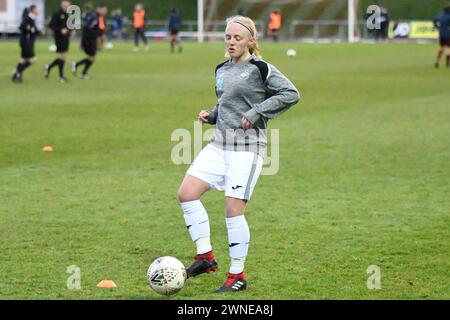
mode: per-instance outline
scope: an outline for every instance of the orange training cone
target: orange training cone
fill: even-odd
[[[43,152],[53,152],[54,150],[52,146],[44,146],[42,149]]]
[[[97,284],[98,289],[99,288],[117,288],[117,285],[113,282],[115,281],[109,280],[103,280],[101,281]]]

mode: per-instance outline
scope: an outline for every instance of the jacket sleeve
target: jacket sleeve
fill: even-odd
[[[216,124],[218,115],[218,110],[219,104],[216,104],[216,105],[213,110],[208,110],[208,123],[213,125]]]
[[[243,115],[253,124],[260,119],[260,117],[271,119],[276,117],[287,110],[298,102],[300,98],[299,92],[289,79],[273,66],[269,64],[269,73],[265,82],[264,80],[264,85],[269,96],[270,97],[258,104],[254,104],[252,108]]]

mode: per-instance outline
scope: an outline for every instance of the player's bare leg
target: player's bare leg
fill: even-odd
[[[435,68],[439,68],[440,63],[443,53],[444,49],[443,51],[443,47],[440,47],[436,58],[435,64]]]
[[[449,68],[450,68],[450,46],[446,46],[444,49],[444,52],[446,56],[446,67]]]

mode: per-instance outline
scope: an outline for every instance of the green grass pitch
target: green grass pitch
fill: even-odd
[[[450,70],[433,68],[436,44],[336,44],[262,43],[263,56],[288,76],[302,92],[301,103],[269,124],[280,129],[280,170],[276,176],[261,176],[246,214],[251,229],[251,245],[246,267],[250,287],[245,292],[225,295],[211,293],[223,282],[229,263],[222,193],[212,190],[202,199],[210,215],[213,245],[219,262],[219,271],[188,280],[185,288],[170,299],[450,299],[450,183]],[[50,80],[43,79],[42,66],[55,58],[48,50],[49,42],[37,43],[38,63],[25,72],[22,86],[10,83],[11,70],[17,64],[19,49],[15,42],[0,42],[0,299],[166,299],[152,291],[147,284],[146,273],[149,264],[158,256],[173,255],[187,265],[195,253],[184,223],[176,192],[188,165],[173,165],[170,157],[172,148],[171,133],[179,127],[192,131],[198,110],[215,106],[214,67],[224,60],[222,43],[186,43],[183,54],[169,54],[168,43],[151,43],[149,52],[133,53],[131,44],[117,44],[113,51],[101,51],[88,81],[73,78],[65,66],[70,83],[63,85],[57,82],[55,69]],[[71,264],[81,268],[81,290],[68,290],[66,270]],[[367,289],[369,265],[380,266],[381,290]],[[112,279],[119,286],[115,289],[100,289],[95,286],[101,279]],[[72,43],[70,61],[83,57],[76,44]],[[285,55],[288,48],[295,48],[299,54],[292,60]],[[53,145],[54,153],[42,153],[43,145]]]

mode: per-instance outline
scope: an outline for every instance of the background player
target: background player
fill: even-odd
[[[107,7],[103,5],[98,7],[95,13],[92,9],[92,5],[89,4],[85,6],[85,11],[82,17],[82,32],[81,47],[84,51],[88,57],[77,62],[72,62],[72,72],[76,77],[77,70],[79,66],[84,66],[81,78],[84,79],[89,79],[88,72],[90,68],[95,61],[96,57],[98,41],[97,42],[98,37],[101,32],[100,25],[100,21],[99,17],[107,15]]]
[[[179,31],[181,27],[182,19],[181,21],[181,16],[178,9],[174,7],[173,9],[172,7],[168,20],[168,29],[170,36],[170,41],[171,53],[175,52],[175,46],[178,45],[178,52],[181,52],[182,50],[181,42],[178,36]]]
[[[21,60],[17,66],[12,78],[12,81],[16,83],[22,83],[22,74],[24,70],[36,61],[35,52],[35,42],[36,36],[41,32],[37,29],[35,21],[37,17],[38,13],[38,9],[36,5],[31,5],[28,9],[26,15],[24,15],[19,29],[21,33],[20,39],[21,55]]]
[[[49,27],[53,30],[54,34],[54,39],[57,50],[58,56],[50,65],[45,65],[44,70],[44,76],[48,79],[51,71],[53,67],[58,66],[59,70],[59,81],[66,84],[67,80],[64,76],[64,66],[67,59],[69,48],[69,41],[71,32],[68,28],[67,22],[69,16],[67,10],[71,5],[70,1],[62,1],[61,4],[60,9],[55,12],[50,20]]]
[[[148,51],[149,47],[148,48],[148,43],[144,33],[146,16],[146,13],[142,4],[136,4],[134,13],[133,14],[133,26],[135,31],[134,35],[135,49],[134,47],[133,51],[138,52],[139,50],[139,41],[141,38],[145,45],[145,50]]]
[[[439,68],[440,62],[444,52],[446,56],[446,67],[449,68],[450,64],[450,4],[443,9],[443,10],[434,20],[434,25],[439,31],[439,42],[440,46],[436,60],[435,65],[436,68]]]
[[[281,14],[279,11],[275,10],[270,13],[269,19],[270,19],[268,26],[269,32],[269,36],[272,37],[276,43],[279,39],[279,32],[281,28],[282,18]]]
[[[105,8],[107,13],[107,7],[104,5],[100,5],[98,8],[101,10],[97,10],[98,19],[99,23],[99,31],[97,39],[97,46],[98,50],[102,50],[106,37],[106,29],[105,14],[101,14],[103,13]]]

